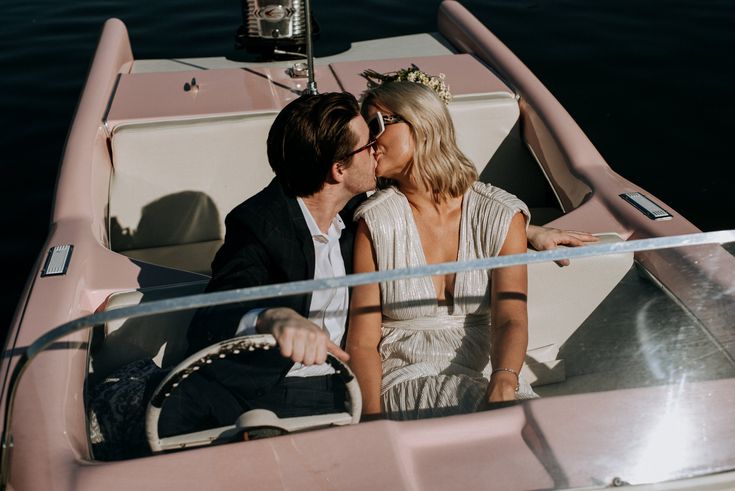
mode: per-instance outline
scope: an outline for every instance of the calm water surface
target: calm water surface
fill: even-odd
[[[729,0],[476,0],[462,2],[529,66],[569,111],[615,171],[649,190],[705,230],[735,228],[732,210],[732,154],[734,98],[735,1]],[[5,294],[0,302],[0,332],[9,324],[21,290],[45,240],[59,159],[63,145],[103,21],[118,16],[128,25],[135,58],[214,56],[232,55],[232,34],[240,22],[238,1],[143,0],[5,0],[0,11],[0,64],[2,71],[0,98],[4,131],[0,132],[3,212],[0,222]],[[437,0],[333,2],[313,0],[313,9],[323,31],[316,53],[331,51],[351,40],[434,31]]]

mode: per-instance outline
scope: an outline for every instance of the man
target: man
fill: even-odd
[[[227,216],[225,241],[212,263],[213,276],[207,288],[208,292],[307,279],[340,276],[350,273],[354,230],[352,212],[375,185],[375,162],[368,126],[360,115],[355,97],[344,92],[302,96],[289,104],[278,114],[269,133],[267,147],[269,163],[277,176],[269,186],[237,207]],[[261,352],[245,363],[227,359],[219,362],[211,370],[203,371],[172,394],[163,410],[159,430],[163,436],[232,424],[240,414],[252,408],[268,408],[281,417],[343,411],[343,390],[323,364],[328,351],[345,362],[349,357],[340,347],[344,332],[348,306],[347,288],[204,309],[198,312],[189,330],[190,351],[194,351],[236,335],[260,332],[274,334],[281,352]],[[293,396],[308,393],[306,398]]]

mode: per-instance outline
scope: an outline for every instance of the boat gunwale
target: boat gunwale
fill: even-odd
[[[87,109],[96,102],[90,99],[91,95],[87,93],[91,86],[91,79],[97,63],[97,58],[98,54],[96,54],[90,71],[90,75],[85,86],[69,135],[62,163],[62,168],[57,185],[57,194],[55,202],[60,200],[59,191],[62,186],[62,180],[68,178],[70,173],[74,173],[78,174],[89,168],[84,165],[90,165],[84,163],[84,159],[79,157],[90,153],[89,148],[95,145],[95,139],[99,136],[98,132],[101,127],[100,121],[95,125],[90,125],[88,120],[82,121],[82,108]],[[53,245],[57,237],[58,229],[66,226],[73,222],[83,221],[82,226],[88,230],[87,234],[80,239],[85,241],[94,240],[95,245],[99,245],[103,247],[94,237],[90,230],[93,225],[87,215],[79,212],[80,207],[55,206],[52,221],[52,230],[47,241],[46,246]],[[651,222],[650,224],[642,219],[638,221],[626,219],[621,219],[621,223],[615,229],[623,235],[630,236],[631,231],[635,229],[643,231],[639,234],[642,236],[646,234],[655,235],[666,235],[662,228],[658,227],[659,224]],[[570,213],[568,217],[563,217],[557,221],[553,222],[552,225],[564,227],[564,223],[568,223],[573,219],[577,219],[581,212],[585,212],[585,207],[589,208],[590,206],[595,205],[595,201],[583,203],[580,207]],[[59,461],[63,460],[68,464],[76,459],[69,454],[77,454],[78,448],[67,441],[68,445],[62,450],[68,455],[62,459],[58,448],[52,451],[54,456],[53,460]],[[542,111],[539,113],[539,118],[544,122],[551,121],[547,119],[548,106],[544,103],[536,107],[534,97],[528,97],[531,91],[521,92],[523,98],[531,103],[535,103],[530,110],[534,111],[541,107]],[[609,171],[599,177],[598,183],[609,182],[606,180],[612,180],[626,186],[629,185],[632,190],[641,190],[639,188]],[[679,215],[675,215],[675,223],[679,226],[683,226],[689,231],[697,229],[695,227],[687,228],[688,222]],[[14,323],[15,335],[13,339],[17,340],[18,330],[25,319],[16,315],[16,319]],[[31,288],[37,277],[37,271],[35,268],[30,276],[27,288],[29,294],[32,293]],[[566,157],[576,162],[583,157],[573,152],[569,152],[569,149],[564,149]],[[8,370],[15,362],[18,356],[9,356],[4,360],[3,370],[7,364]],[[135,60],[131,60],[120,65],[117,72],[124,71],[127,65]],[[27,295],[24,304],[24,310],[29,304],[29,299]],[[129,281],[122,286],[126,288],[133,285]],[[39,256],[39,258],[45,257],[45,247]],[[600,155],[600,160],[608,170],[609,168]],[[580,174],[585,180],[589,178],[587,173]],[[95,293],[96,296],[103,294],[101,289]],[[13,333],[11,329],[7,339],[10,340]],[[613,198],[610,196],[609,203],[613,204]],[[5,394],[7,387],[4,386],[2,394]],[[80,145],[87,150],[81,150],[78,148]],[[65,404],[70,407],[70,403],[66,400]],[[448,4],[453,4],[457,2],[444,2]],[[117,255],[108,249],[105,251]],[[581,131],[574,122],[574,127]],[[3,407],[5,403],[1,402],[0,407]],[[58,422],[56,417],[52,422]],[[89,182],[88,178],[83,182]],[[560,146],[563,141],[559,140]],[[66,374],[67,379],[71,376]],[[128,46],[129,49],[129,40],[127,40]],[[444,3],[441,8],[445,8]],[[549,97],[553,97],[549,92]],[[528,113],[524,117],[528,118]],[[651,228],[646,226],[651,224]],[[561,110],[566,111],[560,106]],[[110,99],[108,98],[105,103]],[[105,29],[107,29],[107,23]]]

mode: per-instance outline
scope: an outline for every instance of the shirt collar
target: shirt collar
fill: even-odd
[[[326,241],[332,238],[339,238],[343,229],[345,228],[345,224],[339,214],[335,215],[332,221],[329,229],[326,235],[320,230],[308,208],[301,197],[297,197],[297,201],[304,217],[309,231],[313,238],[322,241]]]

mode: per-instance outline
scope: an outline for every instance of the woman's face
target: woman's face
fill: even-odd
[[[415,146],[413,136],[409,125],[404,122],[398,122],[391,124],[386,124],[384,133],[377,140],[375,156],[377,162],[376,175],[382,177],[396,179],[406,175],[407,166],[413,158]],[[395,115],[388,109],[369,105],[366,112],[368,121],[374,118],[379,110],[384,116]]]

